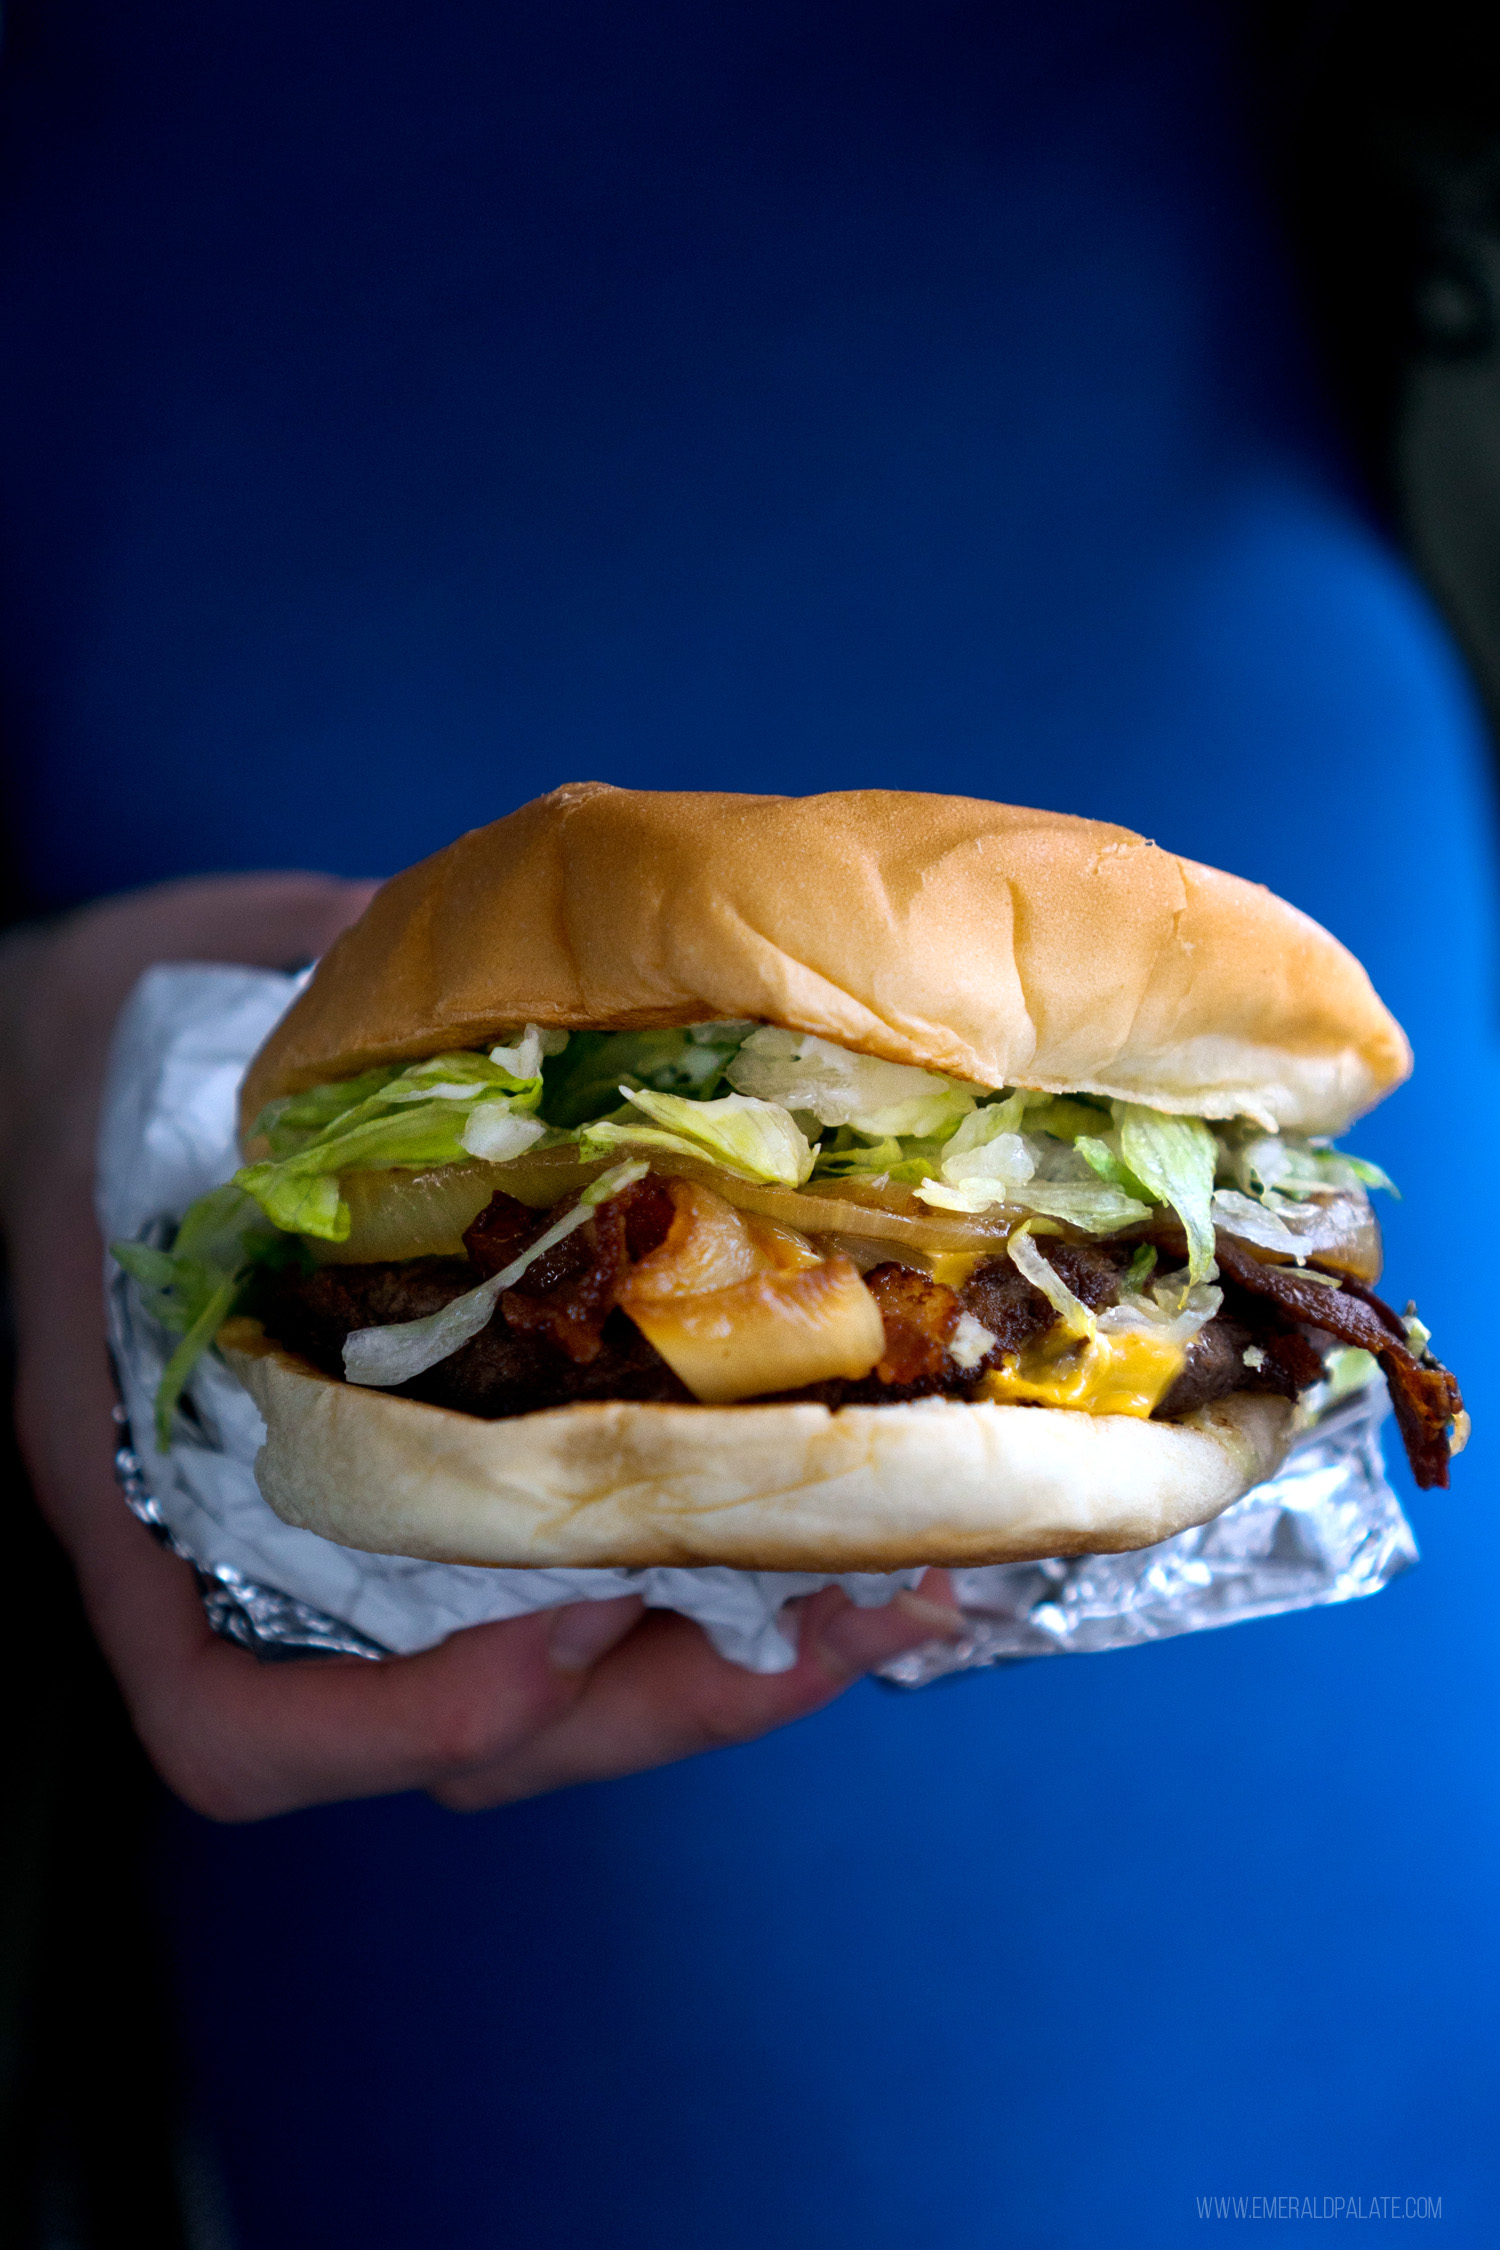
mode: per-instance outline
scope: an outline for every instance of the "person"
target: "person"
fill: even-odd
[[[1413,2189],[1495,2176],[1468,2102],[1494,1982],[1476,1910],[1493,1867],[1461,1815],[1495,1697],[1477,1665],[1488,1613],[1465,1490],[1421,1512],[1430,1561],[1410,1592],[1112,1660],[998,1673],[908,1697],[842,1685],[952,1616],[939,1578],[895,1614],[809,1604],[797,1670],[765,1682],[718,1664],[692,1626],[618,1606],[478,1630],[401,1665],[263,1668],[207,1634],[187,1571],[153,1548],[113,1493],[89,1138],[110,1021],[138,969],[160,957],[285,963],[319,952],[383,873],[563,778],[798,791],[862,783],[969,791],[1110,817],[1287,892],[1354,945],[1418,1040],[1422,1073],[1361,1142],[1404,1182],[1391,1255],[1473,1394],[1481,1476],[1487,1372],[1458,1349],[1471,1304],[1451,1202],[1496,1081],[1481,969],[1491,894],[1473,705],[1442,633],[1370,521],[1329,422],[1246,118],[1233,16],[1163,0],[1086,0],[1042,13],[999,4],[495,6],[281,8],[189,27],[161,0],[126,19],[68,0],[17,19],[0,89],[5,528],[0,544],[0,649],[13,832],[37,908],[72,915],[16,934],[5,959],[4,1167],[28,1457],[146,1745],[183,1805],[164,1814],[159,1881],[194,2097],[244,2245],[855,2243],[1176,2240],[1205,2193],[1261,2167],[1320,2189],[1399,2155]],[[1370,1972],[1394,1952],[1391,1900],[1422,1895],[1399,1989]]]
[[[23,1314],[16,1403],[18,1428],[38,1490],[78,1569],[86,1608],[156,1768],[186,1802],[218,1820],[254,1819],[333,1799],[422,1787],[454,1809],[472,1809],[663,1762],[744,1738],[813,1710],[877,1662],[957,1627],[943,1573],[884,1612],[861,1611],[833,1587],[809,1599],[801,1614],[797,1667],[765,1678],[717,1658],[699,1630],[667,1612],[644,1619],[638,1597],[582,1603],[457,1635],[426,1654],[377,1666],[353,1659],[325,1665],[265,1666],[209,1630],[191,1569],[149,1540],[121,1509],[108,1438],[114,1390],[96,1319],[101,1247],[91,1209],[92,1148],[102,1070],[114,1017],[134,981],[153,960],[208,957],[273,965],[321,951],[366,903],[370,887],[330,880],[254,878],[159,887],[137,898],[105,903],[45,937],[28,931],[13,947],[4,980],[13,1112],[2,1120],[12,1285]]]

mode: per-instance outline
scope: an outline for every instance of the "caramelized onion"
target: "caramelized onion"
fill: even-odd
[[[474,1162],[417,1172],[395,1169],[345,1174],[340,1187],[351,1208],[351,1235],[345,1243],[308,1243],[314,1256],[325,1261],[356,1263],[462,1253],[461,1233],[498,1189],[539,1210],[578,1193],[608,1165],[608,1158],[582,1163],[574,1146],[538,1150],[499,1165]],[[866,1183],[826,1182],[801,1191],[737,1180],[705,1161],[652,1152],[652,1170],[662,1178],[697,1182],[736,1209],[803,1234],[835,1235],[857,1265],[901,1255],[914,1264],[931,1266],[940,1257],[997,1255],[1022,1213],[986,1214],[980,1217],[930,1211],[905,1190],[869,1191]]]
[[[1378,1279],[1384,1262],[1379,1223],[1365,1194],[1339,1192],[1308,1198],[1282,1222],[1296,1239],[1298,1253],[1372,1285]],[[1242,1230],[1220,1219],[1219,1231],[1263,1248],[1268,1246],[1252,1222]],[[1278,1243],[1271,1252],[1279,1263],[1290,1254]]]
[[[802,1233],[759,1215],[743,1213],[698,1180],[675,1179],[670,1186],[676,1214],[664,1242],[631,1269],[620,1291],[619,1303],[699,1401],[724,1402],[841,1377],[856,1378],[870,1372],[885,1346],[881,1313],[851,1260],[820,1257]]]
[[[351,1235],[343,1242],[302,1239],[318,1262],[373,1263],[433,1255],[464,1256],[462,1234],[492,1198],[502,1168],[476,1162],[416,1171],[395,1169],[344,1174],[340,1186],[351,1212]]]
[[[631,1318],[699,1401],[722,1403],[840,1378],[857,1379],[870,1373],[884,1350],[884,1325],[870,1292],[850,1260],[834,1256],[796,1272],[766,1271],[710,1293],[654,1298],[622,1297]]]
[[[652,1168],[659,1177],[699,1183],[736,1210],[821,1239],[818,1248],[848,1256],[861,1270],[894,1256],[958,1287],[977,1260],[1001,1254],[1009,1235],[1029,1214],[1001,1209],[978,1215],[939,1212],[921,1204],[909,1190],[862,1181],[816,1181],[803,1191],[736,1180],[707,1162],[653,1151]],[[461,1234],[498,1188],[539,1211],[578,1193],[607,1166],[608,1158],[582,1163],[572,1143],[527,1153],[502,1165],[473,1162],[423,1171],[387,1170],[346,1174],[340,1184],[353,1218],[347,1243],[308,1243],[315,1258],[356,1263],[462,1253]],[[1379,1229],[1366,1197],[1340,1194],[1317,1198],[1321,1224],[1306,1248],[1319,1262],[1368,1282],[1377,1280],[1382,1263]],[[1180,1236],[1180,1226],[1165,1211],[1138,1233],[1165,1244]],[[1032,1217],[1032,1230],[1075,1238],[1077,1230]]]
[[[720,1174],[711,1176],[715,1190],[739,1208],[814,1235],[835,1234],[850,1244],[857,1240],[887,1245],[880,1254],[887,1259],[901,1251],[918,1254],[911,1262],[925,1263],[932,1257],[947,1254],[998,1255],[1011,1231],[1028,1215],[1019,1211],[974,1217],[931,1210],[905,1190],[888,1191],[889,1201],[842,1192],[855,1183],[814,1181],[807,1189],[796,1190],[732,1180]]]
[[[677,1179],[669,1185],[675,1213],[670,1230],[657,1249],[633,1266],[622,1300],[630,1304],[716,1292],[765,1271],[797,1271],[817,1264],[818,1256],[804,1236],[776,1223],[740,1213],[723,1197],[699,1182]]]

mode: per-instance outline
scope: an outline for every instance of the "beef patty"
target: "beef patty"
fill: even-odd
[[[664,1239],[673,1209],[662,1183],[650,1177],[621,1192],[534,1264],[501,1299],[487,1327],[448,1358],[397,1389],[397,1394],[487,1418],[502,1418],[584,1400],[693,1403],[691,1394],[615,1302],[627,1268]],[[876,1369],[863,1379],[826,1382],[773,1397],[828,1404],[891,1404],[935,1395],[970,1401],[984,1372],[1044,1336],[1057,1320],[1053,1306],[1007,1256],[985,1261],[958,1291],[894,1260],[864,1276],[882,1313],[887,1347]],[[343,1340],[356,1329],[411,1320],[433,1313],[506,1265],[556,1217],[498,1194],[465,1235],[466,1258],[421,1258],[395,1263],[322,1266],[278,1275],[258,1307],[269,1335],[331,1375],[343,1377]],[[1280,1305],[1225,1276],[1225,1305],[1193,1341],[1180,1374],[1156,1410],[1160,1419],[1178,1418],[1234,1390],[1270,1392],[1290,1399],[1323,1372],[1319,1353]],[[1093,1311],[1115,1304],[1132,1247],[1047,1239],[1045,1253],[1063,1282]],[[960,1367],[949,1347],[966,1312],[996,1338],[979,1363]]]

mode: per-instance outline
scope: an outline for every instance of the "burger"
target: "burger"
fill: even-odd
[[[1410,1070],[1408,1044],[1357,961],[1315,922],[1260,887],[1183,859],[1118,826],[969,799],[872,789],[798,799],[578,785],[561,788],[398,875],[332,949],[251,1063],[242,1089],[242,1168],[186,1214],[172,1242],[116,1246],[179,1341],[157,1399],[160,1442],[169,1443],[197,1355],[216,1348],[256,1400],[267,1428],[256,1477],[281,1517],[356,1549],[492,1566],[699,1565],[824,1572],[1005,1561],[1145,1546],[1213,1516],[1276,1470],[1299,1426],[1354,1385],[1384,1377],[1417,1482],[1441,1486],[1467,1428],[1458,1389],[1417,1322],[1374,1295],[1382,1254],[1369,1192],[1390,1183],[1335,1140]]]

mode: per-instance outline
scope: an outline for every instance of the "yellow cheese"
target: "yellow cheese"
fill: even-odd
[[[673,1180],[670,1190],[676,1213],[666,1239],[632,1269],[619,1290],[620,1305],[698,1400],[716,1404],[835,1379],[859,1379],[871,1372],[886,1346],[880,1310],[852,1261],[841,1255],[821,1259],[804,1235],[771,1219],[742,1213],[698,1181]]]
[[[928,1255],[927,1264],[934,1280],[956,1290],[962,1290],[978,1265],[994,1255],[993,1251],[978,1252],[935,1252]]]
[[[1123,1414],[1148,1419],[1184,1366],[1187,1347],[1143,1329],[1120,1335],[1100,1334],[1070,1348],[1042,1348],[1011,1359],[982,1379],[977,1396],[998,1403],[1033,1403],[1097,1414]]]

